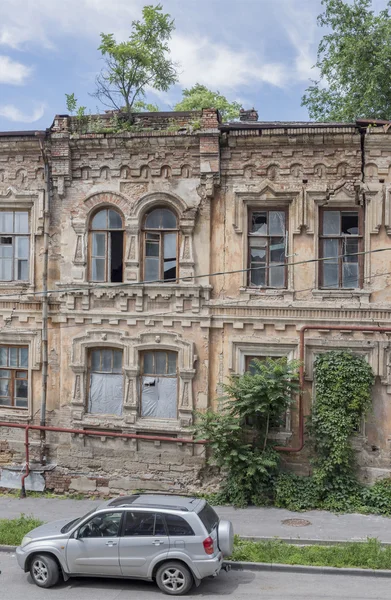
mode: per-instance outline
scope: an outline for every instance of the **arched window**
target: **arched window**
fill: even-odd
[[[166,208],[156,208],[148,213],[145,218],[144,225],[144,281],[151,281],[160,280],[169,281],[175,281],[177,277],[177,248],[178,244],[177,217],[172,211]]]
[[[121,215],[116,211],[112,209],[102,209],[93,216],[90,227],[90,280],[98,282],[123,282],[123,223]]]

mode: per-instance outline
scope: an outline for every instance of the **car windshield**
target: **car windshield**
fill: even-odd
[[[69,532],[72,528],[82,521],[87,517],[96,512],[96,508],[94,508],[86,514],[84,516],[74,519],[68,523],[61,529],[61,533],[65,533]]]

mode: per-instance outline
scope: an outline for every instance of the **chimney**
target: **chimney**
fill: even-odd
[[[249,110],[240,109],[240,114],[240,118],[239,116],[241,122],[257,122],[258,120],[258,111],[253,108]]]

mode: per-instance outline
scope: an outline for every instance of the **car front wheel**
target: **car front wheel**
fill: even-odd
[[[36,585],[43,588],[49,588],[53,586],[58,582],[60,574],[58,564],[53,558],[48,555],[37,555],[33,557],[30,567],[30,573],[33,580]]]
[[[194,582],[192,575],[188,568],[180,562],[171,561],[164,564],[159,568],[156,574],[156,582],[159,588],[165,593],[171,595],[183,595],[188,593],[192,587]]]

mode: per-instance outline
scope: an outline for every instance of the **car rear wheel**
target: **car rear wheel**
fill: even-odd
[[[49,555],[37,555],[33,557],[30,567],[30,573],[33,580],[36,585],[43,588],[49,588],[53,586],[58,582],[60,574],[57,562]]]
[[[163,564],[158,570],[156,574],[156,582],[159,588],[165,593],[169,595],[183,595],[188,593],[192,587],[194,582],[192,575],[188,568],[183,563],[172,561]]]

